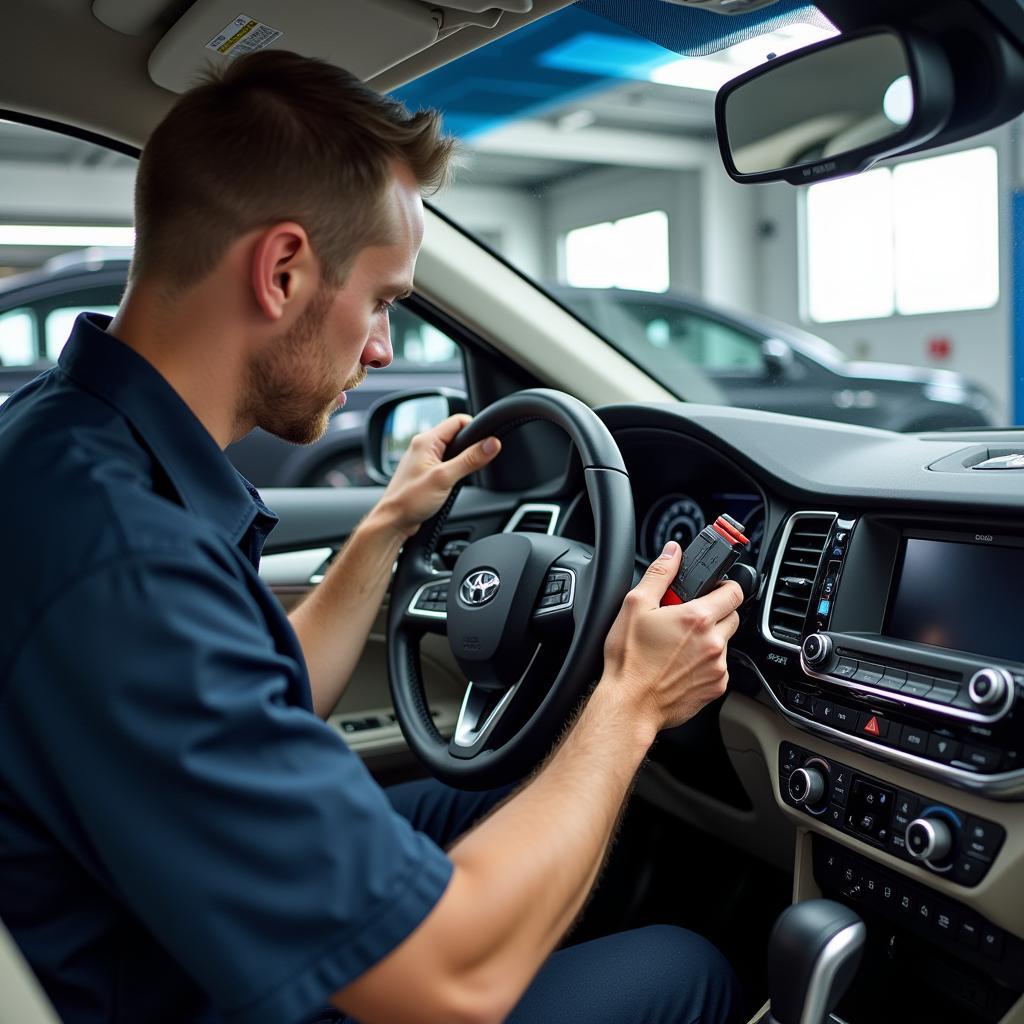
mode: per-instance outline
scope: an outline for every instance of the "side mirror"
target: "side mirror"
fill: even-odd
[[[772,379],[784,377],[792,367],[794,360],[793,351],[789,344],[782,339],[771,337],[763,340],[761,344],[761,354],[766,376]]]
[[[919,34],[876,29],[868,29],[826,41],[773,60],[729,82],[719,91],[716,101],[716,123],[723,160],[729,175],[739,182],[750,183],[783,180],[795,185],[861,172],[881,158],[914,149],[935,137],[948,122],[954,103],[953,75],[944,52],[933,40]]]
[[[393,475],[399,461],[415,435],[438,424],[450,415],[469,411],[466,395],[453,389],[433,388],[399,392],[385,397],[374,404],[368,412],[364,440],[364,451],[367,473],[375,483],[386,484]]]

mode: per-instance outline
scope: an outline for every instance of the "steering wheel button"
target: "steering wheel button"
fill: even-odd
[[[560,595],[552,594],[541,598],[539,605],[540,608],[545,608],[557,605],[562,601]]]

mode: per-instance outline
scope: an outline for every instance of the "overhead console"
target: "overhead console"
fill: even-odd
[[[774,563],[763,608],[761,633],[770,648],[759,662],[770,691],[786,714],[833,740],[964,788],[1006,799],[1024,798],[1024,627],[1024,531],[1013,526],[895,515],[846,518],[833,512],[801,512],[789,519]]]

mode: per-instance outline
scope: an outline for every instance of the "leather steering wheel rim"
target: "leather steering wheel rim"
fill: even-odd
[[[569,436],[581,458],[586,488],[593,512],[596,535],[591,559],[577,542],[539,535],[501,534],[468,545],[451,576],[445,616],[425,613],[413,607],[426,586],[443,578],[433,567],[433,556],[459,488],[454,490],[445,504],[402,548],[392,584],[388,621],[388,664],[390,689],[398,723],[411,749],[435,777],[462,790],[491,788],[520,780],[538,765],[562,731],[567,720],[600,675],[604,639],[633,580],[635,524],[631,485],[620,451],[606,426],[590,408],[571,396],[551,389],[530,389],[505,397],[479,413],[449,446],[445,458],[452,458],[486,436],[502,437],[526,423],[539,420],[556,424]],[[501,609],[475,610],[460,595],[460,585],[478,552],[488,552],[489,564],[496,557],[525,558],[523,576],[503,596],[521,619],[524,599],[534,607],[524,635],[530,634],[539,620],[529,580],[536,581],[537,570],[567,572],[561,565],[574,565],[570,605],[564,611],[566,653],[552,683],[520,727],[504,738],[483,730],[480,740],[465,745],[442,738],[434,722],[425,695],[419,648],[423,633],[438,630],[438,620],[444,617],[449,630],[476,615],[501,616]],[[517,689],[499,684],[476,688],[471,676],[459,720],[462,725],[470,697],[514,701]],[[473,671],[471,644],[464,630],[457,640],[453,633],[448,637],[453,654],[467,673]]]

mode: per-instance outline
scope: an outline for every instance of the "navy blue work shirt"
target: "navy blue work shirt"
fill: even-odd
[[[301,648],[282,609],[256,573],[262,543],[276,520],[181,399],[151,364],[105,331],[109,318],[83,314],[56,366],[0,406],[0,536],[4,547],[0,615],[0,914],[66,1022],[237,1022],[279,1024],[300,1021],[399,944],[436,905],[452,869],[443,852],[393,812],[385,796],[337,733],[315,715]]]

